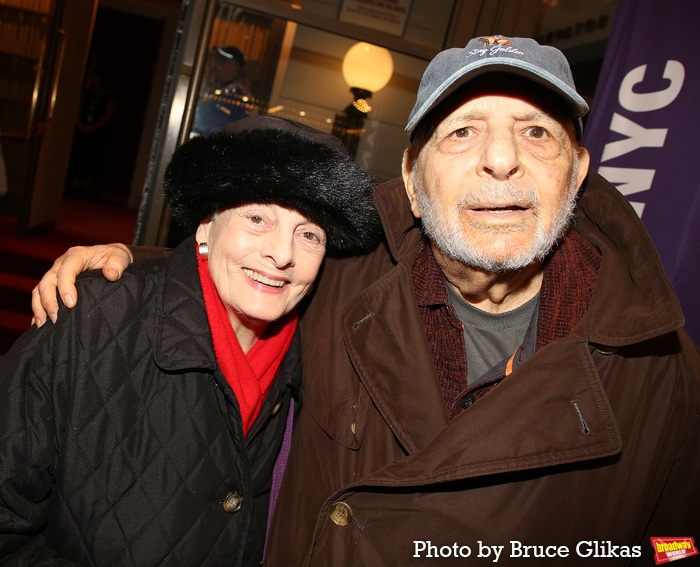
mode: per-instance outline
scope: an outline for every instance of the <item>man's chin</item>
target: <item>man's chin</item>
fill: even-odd
[[[553,244],[551,241],[541,244],[532,234],[527,237],[521,232],[515,232],[501,233],[493,232],[488,234],[481,234],[479,238],[473,235],[462,242],[469,242],[470,246],[452,246],[447,249],[440,247],[442,253],[467,266],[484,272],[497,273],[522,270],[541,260],[551,249]]]
[[[476,253],[482,256],[505,261],[512,256],[520,255],[524,251],[532,249],[535,244],[536,237],[528,227],[512,227],[500,227],[497,229],[478,231],[472,231],[471,234],[465,234],[463,242],[468,243],[469,247]]]

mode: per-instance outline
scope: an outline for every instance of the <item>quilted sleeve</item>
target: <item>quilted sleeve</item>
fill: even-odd
[[[34,326],[24,333],[7,354],[0,359],[0,390],[2,397],[0,404],[0,565],[70,565],[64,560],[54,558],[54,553],[46,547],[42,532],[49,515],[49,500],[52,487],[52,471],[56,454],[54,439],[54,415],[55,391],[52,378],[65,371],[65,365],[59,361],[66,358],[65,354],[53,358],[49,356],[55,337],[55,329],[49,324],[37,330]]]

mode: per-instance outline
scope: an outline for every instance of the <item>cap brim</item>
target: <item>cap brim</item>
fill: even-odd
[[[510,58],[498,57],[474,63],[460,70],[452,75],[439,86],[414,114],[405,129],[410,135],[421,120],[451,94],[468,82],[478,76],[494,72],[504,72],[514,74],[531,80],[543,86],[559,96],[565,104],[572,118],[580,118],[588,112],[589,108],[585,100],[574,90],[564,83],[554,75],[528,63]]]

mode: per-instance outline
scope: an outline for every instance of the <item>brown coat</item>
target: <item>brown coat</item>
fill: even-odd
[[[649,238],[625,198],[597,174],[590,173],[578,207],[575,229],[602,252],[602,262],[588,311],[571,335],[538,351],[491,392],[452,421],[448,421],[413,292],[410,273],[420,235],[398,179],[379,186],[375,196],[389,242],[368,256],[342,260],[328,259],[314,298],[303,318],[304,400],[268,546],[267,559],[270,566],[331,565],[347,566],[422,565],[434,561],[441,565],[495,562],[482,546],[501,546],[498,564],[528,564],[517,544],[558,547],[528,550],[531,557],[541,551],[554,555],[546,564],[592,564],[604,557],[643,554],[642,565],[652,565],[650,536],[700,537],[700,359],[697,348],[682,329],[682,312]],[[635,559],[613,559],[614,565],[628,565]]]

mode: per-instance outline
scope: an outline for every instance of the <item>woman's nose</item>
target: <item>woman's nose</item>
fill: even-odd
[[[277,268],[281,269],[293,265],[294,259],[294,241],[292,237],[285,236],[275,232],[270,234],[266,239],[263,251],[263,255],[271,260]]]

